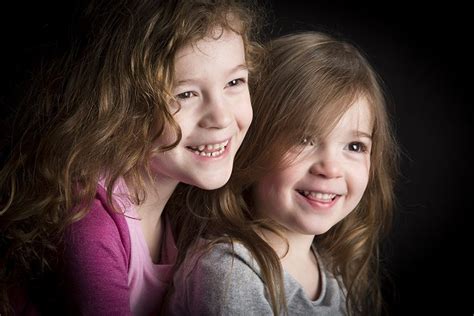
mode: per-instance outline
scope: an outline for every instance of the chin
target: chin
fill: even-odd
[[[324,234],[330,230],[333,226],[321,226],[317,227],[311,227],[313,228],[308,227],[302,231],[306,232],[304,233],[306,234],[315,236]]]
[[[222,176],[218,178],[220,179],[212,179],[212,181],[208,181],[204,183],[200,182],[201,183],[195,183],[194,186],[201,188],[199,189],[208,190],[214,190],[223,187],[228,181],[230,177],[222,177]]]

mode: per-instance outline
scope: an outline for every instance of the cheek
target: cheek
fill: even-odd
[[[155,140],[154,145],[157,147],[163,147],[173,143],[176,139],[176,137],[175,133],[169,130],[166,130]]]
[[[362,171],[361,180],[361,186],[362,184],[364,188],[364,192],[367,187],[370,176],[370,159],[367,159],[365,166],[365,168],[363,172]]]
[[[276,200],[279,199],[288,199],[288,194],[291,194],[294,184],[296,183],[297,173],[294,169],[289,168],[282,171],[275,170],[263,178],[260,183],[262,190],[267,190],[267,196],[271,195],[272,199]]]
[[[270,173],[260,179],[255,187],[254,196],[259,202],[259,204],[264,207],[270,205],[280,196],[279,192],[281,184],[279,178],[277,174]]]
[[[361,167],[360,165],[357,170],[359,170],[359,172],[353,174],[352,179],[352,186],[354,191],[355,191],[361,198],[367,188],[368,183],[369,179],[369,165]]]
[[[181,130],[183,136],[184,136],[183,129],[180,127],[184,125],[175,117],[175,120],[178,125],[179,129],[171,126],[168,122],[166,124],[161,134],[153,143],[157,146],[167,146],[173,143],[177,140],[179,130]]]
[[[173,160],[170,156],[172,153],[168,151],[168,152],[156,154],[151,158],[150,163],[151,168],[155,174],[160,173],[160,174],[167,173],[167,170],[172,166]]]
[[[234,114],[237,122],[241,129],[246,130],[248,129],[252,121],[253,117],[253,110],[251,104],[250,98],[247,94],[247,96],[241,98],[241,100],[237,103],[239,104],[234,105]]]

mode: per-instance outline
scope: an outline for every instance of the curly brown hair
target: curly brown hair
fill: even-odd
[[[111,189],[120,177],[133,184],[133,195],[139,203],[144,199],[144,183],[151,177],[148,163],[152,155],[171,149],[180,142],[181,132],[168,106],[173,97],[171,93],[175,52],[182,47],[205,37],[217,26],[235,32],[243,37],[250,76],[258,62],[260,47],[255,40],[258,34],[255,6],[251,3],[231,0],[116,0],[93,2],[88,13],[92,22],[91,32],[84,47],[71,50],[70,54],[58,61],[42,74],[41,80],[19,110],[19,118],[15,124],[10,155],[0,171],[0,314],[5,315],[9,310],[8,290],[12,285],[30,281],[57,264],[57,253],[65,227],[84,216],[95,194],[99,177],[104,177],[111,203]],[[176,137],[171,143],[156,148],[155,141],[169,125]]]

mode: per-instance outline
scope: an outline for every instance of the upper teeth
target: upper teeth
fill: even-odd
[[[192,149],[202,151],[205,149],[209,151],[214,150],[220,149],[224,147],[228,144],[228,140],[224,141],[225,142],[214,144],[205,144],[197,146],[188,146]]]
[[[306,191],[302,191],[305,197],[306,196],[310,196],[313,198],[320,200],[324,200],[329,201],[335,198],[336,196],[336,194],[323,193],[319,192],[308,191],[304,190]]]
[[[217,156],[223,153],[225,149],[225,146],[228,144],[229,140],[223,141],[225,142],[214,144],[204,144],[196,146],[189,146],[190,149],[194,150],[194,153],[203,156],[209,156],[207,157],[213,156]]]

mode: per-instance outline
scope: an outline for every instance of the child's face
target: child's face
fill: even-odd
[[[365,98],[359,98],[342,117],[335,128],[326,138],[318,141],[313,146],[309,141],[303,144],[304,150],[298,155],[299,149],[292,150],[287,154],[295,161],[283,169],[275,170],[266,175],[257,183],[254,194],[256,201],[256,210],[262,216],[272,218],[285,227],[291,233],[310,235],[318,235],[324,233],[350,213],[357,206],[363,195],[368,183],[370,163],[371,136],[372,128],[369,106]]]
[[[178,51],[175,58],[175,83],[173,93],[181,105],[181,109],[174,116],[182,131],[182,139],[176,148],[156,156],[152,165],[157,177],[166,178],[193,185],[206,189],[213,189],[223,186],[228,180],[232,170],[234,157],[247,131],[252,119],[252,111],[248,87],[248,71],[246,65],[244,46],[241,36],[233,32],[225,31],[219,39],[205,38],[192,45],[185,46]],[[166,132],[159,141],[165,142],[170,139]]]

